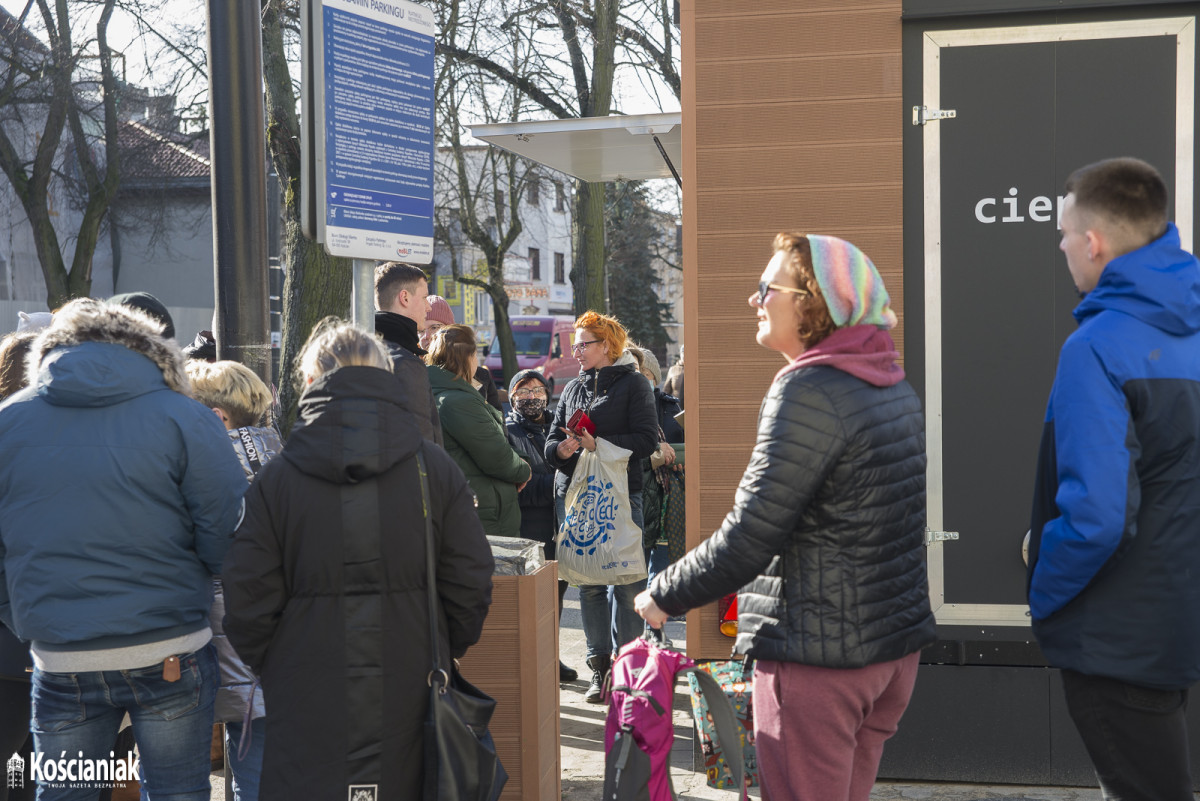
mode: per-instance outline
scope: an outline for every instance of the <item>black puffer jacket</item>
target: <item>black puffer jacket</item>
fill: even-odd
[[[555,518],[554,499],[555,469],[546,463],[543,453],[552,417],[548,411],[544,412],[540,421],[530,420],[513,407],[505,421],[508,441],[520,457],[528,462],[532,469],[532,477],[518,496],[521,513],[521,534],[523,538],[546,542],[554,537],[557,527]],[[510,384],[510,395],[517,385],[532,378],[541,382],[549,394],[549,389],[546,379],[539,373],[533,370],[524,370],[515,375]]]
[[[347,798],[349,784],[378,784],[380,799],[420,799],[423,774],[423,731],[429,698],[426,680],[431,664],[422,497],[415,454],[419,449],[427,466],[435,544],[442,664],[464,653],[479,638],[490,601],[494,563],[463,474],[446,452],[421,437],[409,414],[396,400],[398,389],[394,374],[371,367],[342,367],[311,384],[300,401],[299,422],[280,455],[262,469],[246,495],[246,514],[225,562],[226,634],[246,663],[260,675],[268,709],[261,793],[262,801]]]
[[[739,590],[739,630],[735,650],[762,659],[833,668],[854,668],[901,658],[935,641],[935,626],[928,600],[924,547],[926,461],[923,420],[918,399],[906,381],[891,387],[876,387],[835,368],[822,366],[788,372],[771,386],[760,412],[756,446],[730,512],[718,532],[656,578],[650,591],[661,610],[674,615]]]
[[[654,452],[658,441],[658,416],[652,387],[638,371],[632,357],[625,353],[613,365],[583,372],[563,389],[546,442],[544,454],[547,463],[559,471],[555,484],[556,495],[565,497],[576,464],[582,449],[564,461],[556,453],[557,447],[566,437],[562,430],[576,410],[583,409],[596,426],[595,436],[604,439],[632,452],[628,464],[628,488],[631,493],[640,492],[642,487],[642,460]]]

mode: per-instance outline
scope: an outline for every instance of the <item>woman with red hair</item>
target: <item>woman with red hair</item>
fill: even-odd
[[[641,461],[652,454],[658,443],[657,412],[652,388],[640,375],[635,359],[626,350],[628,339],[625,328],[615,318],[589,310],[575,321],[574,354],[580,363],[580,375],[564,387],[545,446],[546,463],[559,470],[554,484],[559,525],[565,516],[565,499],[581,448],[594,451],[598,437],[630,451],[627,474],[631,515],[636,526],[642,527],[642,482]],[[602,585],[580,587],[580,604],[587,650],[587,663],[593,674],[585,699],[591,703],[601,703],[602,687],[616,650],[641,634],[644,625],[634,610],[633,600],[645,586],[645,579],[631,584],[610,587]],[[595,434],[567,429],[567,423],[578,409],[584,411],[595,425]]]

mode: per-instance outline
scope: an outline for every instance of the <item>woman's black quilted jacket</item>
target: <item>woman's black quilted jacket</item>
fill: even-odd
[[[836,668],[852,668],[899,659],[935,641],[935,623],[929,606],[924,547],[926,463],[923,420],[918,399],[908,382],[879,388],[836,368],[821,365],[787,373],[772,385],[760,410],[756,445],[732,508],[718,532],[655,579],[650,593],[663,611],[675,615],[740,589],[737,651],[762,659]]]

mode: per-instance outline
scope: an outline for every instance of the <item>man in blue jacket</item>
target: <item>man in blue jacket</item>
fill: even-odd
[[[1061,668],[1068,709],[1087,747],[1106,799],[1192,799],[1184,715],[1189,687],[1200,677],[1200,263],[1181,248],[1178,230],[1168,219],[1168,193],[1160,174],[1146,162],[1124,157],[1088,165],[1069,176],[1061,217],[1062,249],[1082,301],[1073,312],[1080,325],[1063,346],[1045,420],[1034,499],[1028,591],[1034,632],[1049,663]]]
[[[42,801],[93,800],[106,782],[124,777],[110,754],[122,717],[128,711],[139,747],[144,790],[150,799],[208,801],[211,731],[218,676],[208,617],[212,601],[211,576],[218,573],[238,522],[246,480],[222,425],[210,410],[187,396],[188,382],[178,346],[162,338],[163,325],[140,311],[84,299],[67,303],[33,345],[29,360],[31,385],[0,404],[0,621],[32,645],[34,751],[25,779],[37,781]]]

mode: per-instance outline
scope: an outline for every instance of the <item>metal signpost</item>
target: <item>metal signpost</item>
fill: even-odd
[[[304,15],[305,75],[311,84],[305,87],[303,115],[309,140],[304,152],[306,227],[331,255],[355,258],[354,305],[356,323],[372,326],[373,260],[397,260],[420,265],[433,261],[434,60],[434,27],[432,11],[405,0],[312,0]]]

